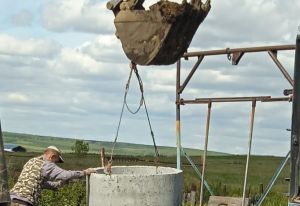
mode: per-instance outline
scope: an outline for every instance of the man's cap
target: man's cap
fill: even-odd
[[[61,149],[60,151],[56,146],[50,146],[46,149],[51,149],[56,151],[58,153],[59,157],[59,163],[63,163],[64,161],[61,155],[62,155]]]

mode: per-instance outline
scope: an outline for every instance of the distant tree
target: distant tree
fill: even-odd
[[[84,140],[76,140],[74,145],[71,147],[72,151],[74,151],[75,154],[80,157],[84,156],[88,153],[89,149],[89,145],[88,143],[83,141]]]

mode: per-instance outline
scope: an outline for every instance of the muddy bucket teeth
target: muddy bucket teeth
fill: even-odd
[[[194,0],[189,3],[185,1],[181,4],[167,1],[160,1],[149,7],[149,10],[144,10],[142,4],[144,1],[133,0],[124,2],[120,0],[116,0],[107,4],[111,3],[110,9],[114,11],[115,17],[114,23],[116,28],[116,35],[121,41],[124,52],[129,59],[139,65],[167,65],[175,63],[183,54],[187,50],[198,27],[207,15],[210,9],[210,1],[208,0],[205,4],[200,1],[202,0]]]

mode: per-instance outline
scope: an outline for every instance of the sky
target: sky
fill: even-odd
[[[129,60],[123,52],[121,42],[115,37],[114,14],[106,8],[106,1],[100,0],[14,0],[1,0],[0,5],[0,116],[2,128],[5,131],[90,140],[111,141],[115,138],[124,96],[125,86],[129,73]],[[300,1],[292,0],[287,1],[275,0],[212,0],[211,10],[195,34],[188,51],[196,51],[231,48],[290,44],[294,44],[300,23]],[[283,89],[291,88],[267,53],[245,54],[238,66],[232,66],[225,55],[206,57],[180,97],[187,99],[212,97],[261,96],[283,97]],[[144,95],[157,145],[166,146],[176,146],[175,115],[176,64],[165,66],[137,66],[144,85]],[[238,154],[247,154],[248,148],[251,102],[244,103],[215,103],[212,107],[208,150]],[[291,128],[291,103],[286,102],[264,103],[257,102],[251,154],[285,156],[290,149],[290,132],[285,129]],[[203,149],[207,109],[207,105],[186,105],[181,107],[181,139],[183,147]],[[145,112],[143,108],[135,116],[125,110],[117,141],[151,145],[152,141]],[[137,80],[133,77],[127,99],[130,108],[134,109],[138,107],[140,96]],[[278,58],[292,77],[294,66],[294,51],[279,51]],[[188,61],[182,60],[181,78],[185,79],[196,60],[191,57]],[[146,1],[144,5],[146,8],[157,1]]]

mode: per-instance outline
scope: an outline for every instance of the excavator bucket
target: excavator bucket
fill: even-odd
[[[185,0],[180,4],[164,0],[162,0],[149,7],[149,10],[145,10],[142,5],[144,0],[112,0],[107,3],[107,8],[112,10],[116,16],[114,22],[116,29],[116,35],[121,41],[123,49],[127,57],[133,62],[140,65],[167,65],[175,63],[187,50],[198,27],[205,18],[210,9],[210,0],[208,0],[204,3],[199,0],[192,0],[188,4]]]

